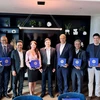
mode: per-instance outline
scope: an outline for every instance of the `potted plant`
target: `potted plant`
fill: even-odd
[[[42,26],[42,22],[40,20],[38,23],[39,28],[40,27]]]
[[[21,26],[21,21],[19,20],[18,19],[17,24],[18,27]]]
[[[30,20],[29,25],[32,27],[36,26],[36,21],[34,20]]]
[[[70,23],[69,22],[67,26],[65,23],[65,34],[69,34],[70,36],[70,31],[72,24]]]
[[[6,26],[9,26],[10,23],[9,20],[5,20]]]

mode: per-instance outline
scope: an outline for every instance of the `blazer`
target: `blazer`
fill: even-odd
[[[77,55],[77,57],[76,56],[76,52],[74,50],[74,59],[76,57],[77,58],[82,60],[82,63],[80,68],[81,70],[85,70],[87,64],[87,60],[86,53],[84,50],[80,49]]]
[[[13,47],[9,44],[7,44],[7,52],[6,57],[10,57],[11,55],[11,51],[12,53]],[[3,48],[1,42],[0,45],[0,57],[5,57],[5,55],[3,53]],[[2,73],[4,69],[4,66],[0,66],[0,73]],[[9,69],[12,67],[8,66]]]
[[[93,44],[89,44],[86,50],[87,54],[87,58],[89,61],[89,58],[94,58],[94,44],[92,43]],[[100,45],[99,43],[99,48],[96,54],[96,58],[98,58],[99,59],[99,63],[100,63]],[[100,68],[98,67],[95,68],[98,70],[100,70]],[[90,68],[92,67],[87,66]]]
[[[67,62],[65,62],[69,65],[71,65],[73,57],[73,48],[71,44],[67,43],[66,43],[61,55],[60,54],[60,43],[56,45],[57,59],[60,58],[65,58]],[[57,61],[58,63],[58,60]]]
[[[40,49],[41,60],[42,62],[41,61],[42,65],[42,69],[45,70],[46,70],[47,66],[47,56],[45,47]],[[50,65],[51,69],[55,68],[55,56],[56,52],[55,54],[55,48],[51,47],[50,52]]]
[[[13,70],[11,71],[16,71],[18,74],[21,68],[20,67],[20,60],[19,55],[17,50],[13,50],[11,54],[12,64],[11,69]],[[26,67],[27,69],[25,62],[25,55],[26,51],[24,49],[23,51],[23,55],[24,59],[23,57],[24,64],[23,69],[24,67],[24,72],[26,72]]]

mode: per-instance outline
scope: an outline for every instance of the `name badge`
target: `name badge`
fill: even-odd
[[[11,58],[9,57],[1,57],[0,60],[0,65],[5,66],[10,66],[11,64]]]
[[[62,98],[62,100],[80,100],[80,98]]]
[[[90,58],[90,65],[88,66],[93,67],[97,67],[99,63],[99,59],[97,58]]]
[[[59,58],[58,61],[58,65],[61,67],[65,66],[66,62],[66,59],[64,58]]]
[[[35,69],[39,67],[40,67],[39,60],[32,60],[30,63],[31,68],[35,68]]]
[[[82,60],[80,59],[78,59],[74,58],[73,61],[73,66],[76,66],[81,67]]]

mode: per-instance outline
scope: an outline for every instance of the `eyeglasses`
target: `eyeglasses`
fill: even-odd
[[[3,41],[7,41],[5,40],[0,40]]]

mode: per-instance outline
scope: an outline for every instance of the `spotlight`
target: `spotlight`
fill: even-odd
[[[40,5],[45,5],[45,1],[37,1],[37,4]]]

